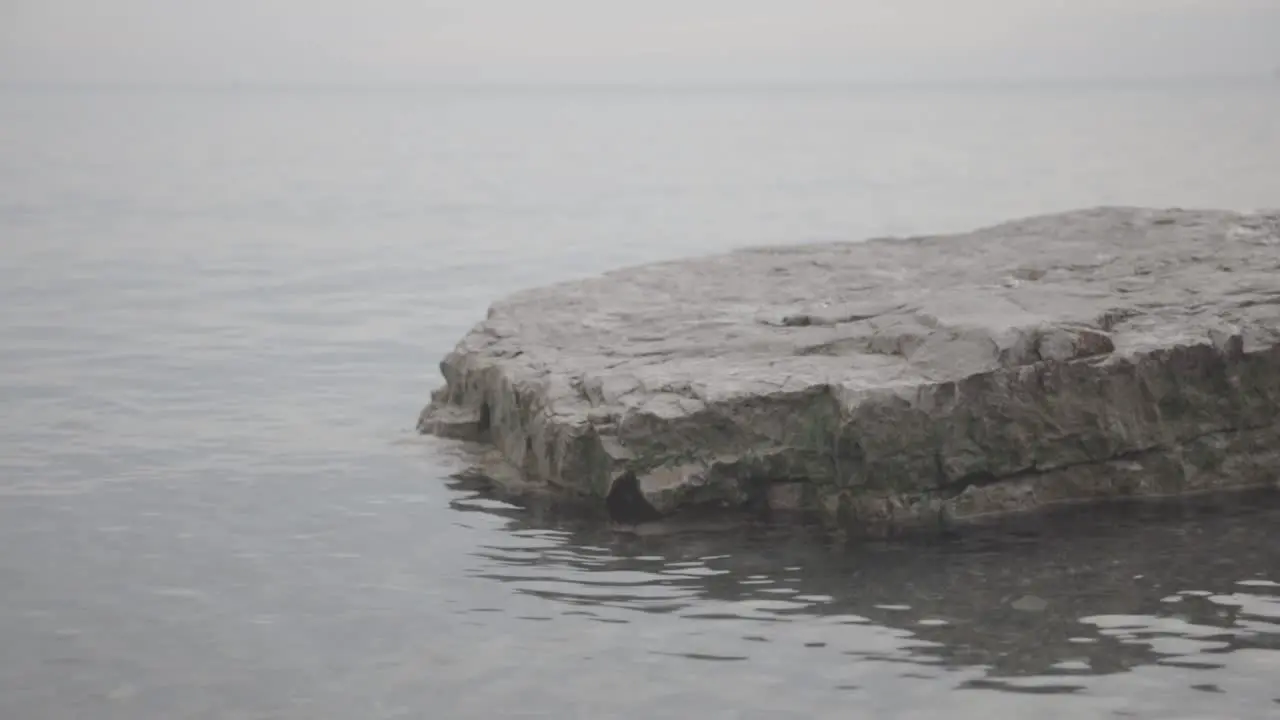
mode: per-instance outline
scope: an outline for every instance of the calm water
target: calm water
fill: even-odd
[[[544,508],[511,508],[450,477],[466,464],[457,448],[412,434],[417,411],[439,379],[435,364],[497,295],[630,263],[748,245],[968,228],[1018,215],[1105,203],[1251,208],[1280,206],[1280,85],[1258,85],[968,90],[259,92],[3,91],[0,105],[0,718],[31,719],[709,718],[1280,717],[1280,502],[1265,494],[1185,507],[1082,511],[955,538],[834,547],[808,532],[765,528],[663,537],[623,537]]]

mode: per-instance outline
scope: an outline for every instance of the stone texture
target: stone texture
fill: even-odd
[[[523,480],[568,494],[605,499],[617,519],[643,520],[706,504],[812,512],[841,527],[854,530],[986,517],[1060,503],[1119,496],[1184,494],[1230,488],[1276,486],[1280,471],[1280,213],[1098,208],[1013,221],[967,234],[764,248],[626,269],[596,278],[522,292],[497,303],[440,365],[445,381],[419,419],[421,432],[491,443]]]

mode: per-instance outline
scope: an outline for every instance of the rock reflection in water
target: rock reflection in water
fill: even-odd
[[[1170,702],[1170,691],[1202,698],[1204,709],[1232,708],[1232,717],[1270,717],[1280,700],[1280,550],[1268,536],[1280,518],[1280,498],[1271,491],[1174,502],[1070,509],[948,535],[845,544],[827,538],[815,529],[759,525],[716,531],[686,530],[663,535],[626,535],[540,504],[520,508],[484,498],[482,489],[471,489],[455,508],[504,515],[510,524],[506,541],[476,550],[481,576],[604,623],[646,623],[639,614],[660,614],[685,619],[687,632],[659,652],[704,660],[745,660],[781,643],[833,653],[851,678],[859,678],[858,663],[875,664],[877,683],[891,666],[897,679],[943,681],[949,688],[1024,693],[1071,693],[1126,698],[1124,714],[1144,715],[1142,708],[1187,706]],[[717,622],[725,625],[709,640],[704,629]],[[856,692],[857,680],[836,685]]]

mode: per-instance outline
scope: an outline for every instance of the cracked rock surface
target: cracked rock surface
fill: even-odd
[[[1096,208],[1012,221],[966,234],[763,248],[624,269],[598,277],[522,292],[500,301],[440,364],[445,380],[419,418],[420,432],[492,443],[510,476],[566,494],[599,498],[620,521],[645,520],[706,504],[811,512],[848,530],[969,519],[1073,501],[1280,485],[1280,213]]]

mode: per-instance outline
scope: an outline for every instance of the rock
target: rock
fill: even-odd
[[[519,293],[499,302],[440,364],[445,381],[418,420],[421,432],[492,443],[511,473],[565,495],[598,499],[635,520],[653,519],[695,506],[757,507],[777,503],[852,530],[972,520],[1066,502],[1277,485],[1280,474],[1280,213],[1097,208],[1019,220],[960,235],[749,249],[723,255],[649,265]]]
[[[1043,612],[1048,608],[1049,602],[1043,598],[1033,595],[1025,595],[1013,601],[1010,605],[1012,609],[1022,612]]]

